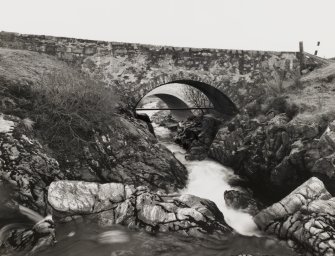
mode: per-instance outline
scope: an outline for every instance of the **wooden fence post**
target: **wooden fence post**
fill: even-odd
[[[305,65],[305,58],[303,46],[303,41],[300,41],[299,44],[299,53],[300,57],[299,55],[300,61],[300,71],[302,71],[304,69]]]

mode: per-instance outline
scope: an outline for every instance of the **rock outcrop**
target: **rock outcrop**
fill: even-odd
[[[318,177],[326,183],[331,192],[335,191],[334,180],[333,176],[334,168],[332,162],[334,152],[335,154],[334,140],[334,124],[330,122],[335,119],[334,114],[330,113],[315,115],[302,115],[290,120],[285,113],[277,114],[270,113],[267,117],[261,115],[256,118],[251,118],[247,115],[239,115],[222,127],[219,131],[210,149],[209,156],[223,164],[232,167],[238,175],[247,179],[255,192],[262,196],[271,195],[265,199],[269,201],[278,200],[286,195],[300,184],[312,176]]]
[[[228,207],[233,209],[242,211],[248,213],[253,216],[257,214],[259,212],[259,208],[260,208],[259,204],[249,193],[236,190],[228,190],[224,192],[224,199],[227,206]]]
[[[195,116],[190,118],[186,121],[182,123],[182,127],[179,129],[175,138],[175,142],[179,144],[188,151],[186,157],[189,160],[203,160],[208,156],[208,152],[211,145],[219,128],[221,121],[213,116],[211,115],[205,115],[203,116]]]
[[[126,184],[132,184],[136,186],[144,185],[154,189],[163,189],[170,192],[183,188],[186,184],[188,174],[186,168],[174,157],[172,153],[158,143],[156,138],[147,130],[146,123],[138,121],[133,118],[124,116],[113,116],[113,123],[95,134],[95,143],[91,146],[84,148],[84,161],[77,159],[71,170],[76,172],[72,179],[79,180],[102,182],[118,182]]]
[[[323,183],[318,178],[311,178],[280,201],[258,213],[254,218],[256,223],[260,229],[270,234],[278,236],[281,239],[289,240],[295,245],[298,250],[309,251],[312,255],[321,256],[330,256],[335,254],[335,230],[334,226],[335,222],[335,199],[326,189]]]
[[[84,148],[84,155],[80,162],[76,159],[73,164],[68,163],[68,168],[59,165],[55,159],[49,156],[49,152],[34,137],[31,131],[26,128],[22,119],[11,116],[4,116],[9,125],[11,130],[0,132],[0,180],[6,181],[15,187],[17,201],[42,214],[46,214],[45,206],[47,187],[52,181],[60,179],[73,179],[91,181],[114,181],[137,186],[146,185],[153,189],[160,188],[171,192],[178,188],[184,187],[187,179],[187,172],[183,165],[166,149],[158,144],[155,138],[142,128],[140,123],[132,122],[123,117],[116,117],[114,126],[109,127],[107,134],[96,134],[96,142],[93,146]]]
[[[53,216],[60,221],[65,221],[82,219],[86,221],[98,222],[99,225],[104,226],[115,224],[120,224],[132,227],[138,227],[150,232],[163,232],[174,231],[188,236],[201,237],[208,235],[218,237],[229,234],[233,231],[225,222],[224,217],[215,204],[211,201],[190,195],[171,195],[158,192],[152,192],[148,188],[143,186],[137,187],[115,183],[100,184],[77,181],[58,181],[51,183],[49,188],[48,201],[53,210]]]
[[[13,188],[11,196],[15,201],[43,214],[46,214],[46,201],[47,187],[52,181],[63,178],[64,176],[60,171],[58,163],[55,159],[49,156],[46,151],[38,141],[31,136],[31,132],[26,128],[23,122],[20,118],[16,118],[12,116],[3,116],[4,120],[11,124],[11,129],[0,132],[0,180],[12,185]],[[4,121],[2,126],[4,128]]]

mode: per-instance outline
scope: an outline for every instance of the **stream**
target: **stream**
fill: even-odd
[[[169,129],[156,125],[158,124],[153,123],[155,133],[160,143],[169,149],[181,163],[185,166],[189,173],[189,179],[187,187],[179,193],[196,195],[202,198],[208,199],[214,202],[223,214],[228,225],[230,226],[240,234],[249,236],[252,235],[258,235],[258,229],[252,218],[252,216],[246,213],[232,209],[227,208],[223,195],[226,190],[237,189],[230,186],[228,183],[230,179],[234,178],[235,175],[232,170],[211,159],[207,159],[200,161],[193,161],[185,160],[186,151],[174,142]]]
[[[43,256],[153,256],[200,256],[209,255],[218,256],[241,255],[263,256],[266,255],[283,256],[296,255],[276,239],[260,236],[259,232],[250,215],[245,213],[227,208],[225,204],[223,195],[226,190],[235,189],[229,185],[229,180],[234,177],[233,171],[213,160],[207,159],[200,161],[191,161],[185,160],[185,150],[174,142],[170,130],[153,123],[154,129],[159,142],[172,152],[175,156],[187,169],[189,173],[189,179],[187,187],[179,192],[187,194],[191,194],[214,201],[219,209],[224,215],[226,221],[239,235],[232,236],[223,241],[198,239],[191,237],[187,237],[172,233],[149,234],[143,231],[131,230],[118,224],[111,227],[100,227],[96,224],[78,223],[71,222],[64,224],[58,224],[56,228],[56,238],[58,242],[54,246],[36,255]]]

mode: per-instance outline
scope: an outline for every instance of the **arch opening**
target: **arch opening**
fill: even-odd
[[[176,81],[165,83],[168,84],[177,83],[181,84],[185,84],[197,89],[203,93],[209,100],[213,105],[213,108],[218,112],[224,115],[229,116],[233,116],[237,114],[238,110],[236,106],[231,100],[229,100],[231,99],[218,89],[206,83],[201,82],[192,80],[176,80]]]
[[[176,89],[176,85],[182,85],[194,89],[199,92],[207,98],[210,105],[204,106],[195,106],[198,107],[208,107],[208,109],[212,109],[216,112],[225,117],[231,117],[237,114],[238,110],[235,104],[231,101],[229,97],[225,95],[222,91],[206,83],[201,82],[192,80],[176,80],[159,85],[145,94],[137,103],[135,107],[136,108],[142,104],[144,99],[148,97],[154,97],[158,98],[164,102],[170,110],[172,115],[178,120],[187,119],[184,117],[190,116],[192,112],[190,108],[194,107],[194,104],[190,103],[190,100],[186,100],[185,94],[183,98],[183,93],[181,89],[173,90],[171,89],[175,88]],[[159,89],[164,88],[170,88],[171,91],[167,92]],[[179,110],[172,110],[177,109]]]

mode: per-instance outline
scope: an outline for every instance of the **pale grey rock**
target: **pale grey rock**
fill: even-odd
[[[318,178],[311,178],[287,196],[277,203],[263,210],[254,217],[255,222],[260,229],[270,234],[278,236],[279,238],[292,241],[305,250],[316,256],[321,255],[331,256],[335,254],[335,200],[327,190],[322,182]]]
[[[191,195],[187,195],[165,194],[161,192],[153,192],[144,186],[134,188],[133,186],[125,185],[117,183],[99,184],[95,183],[78,181],[57,181],[50,184],[48,195],[48,201],[53,210],[54,216],[60,221],[66,221],[74,219],[80,216],[84,220],[96,222],[103,226],[116,224],[120,224],[142,228],[150,232],[163,232],[174,231],[189,236],[202,237],[205,235],[212,235],[217,237],[231,233],[232,229],[225,223],[224,217],[213,202]]]

